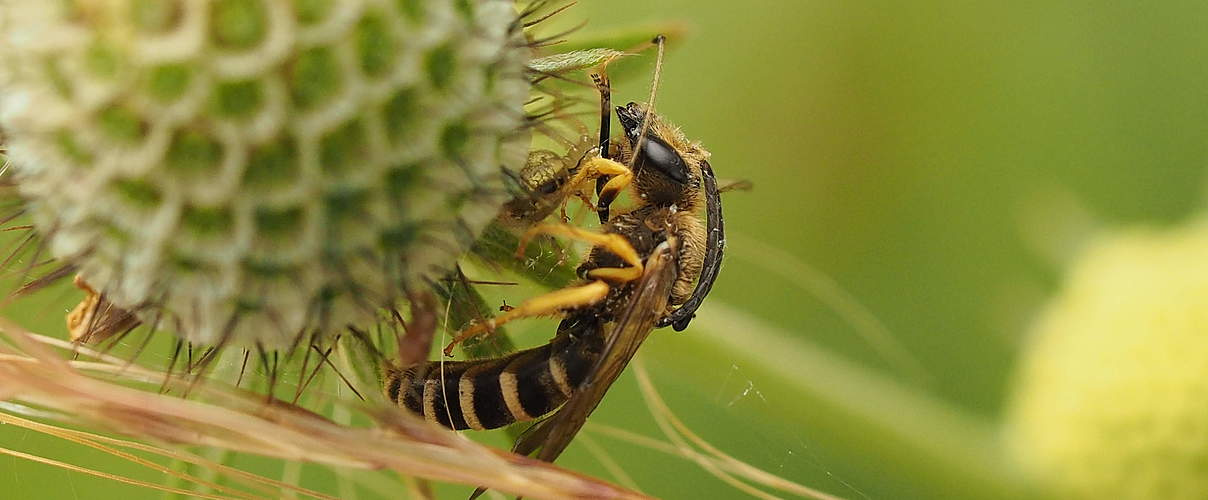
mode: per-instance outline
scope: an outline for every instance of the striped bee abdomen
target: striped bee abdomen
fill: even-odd
[[[389,398],[400,406],[433,422],[455,429],[495,429],[515,422],[535,419],[551,412],[563,404],[587,375],[603,350],[603,336],[594,319],[579,320],[569,319],[563,321],[558,334],[550,343],[500,358],[450,362],[433,361],[404,370],[387,368],[384,379],[384,388]]]

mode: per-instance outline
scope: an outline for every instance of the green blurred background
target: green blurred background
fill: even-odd
[[[846,498],[933,498],[1008,497],[1018,493],[991,483],[1012,481],[1009,470],[987,484],[943,460],[888,441],[881,432],[801,394],[802,387],[833,388],[841,400],[882,409],[891,424],[899,407],[848,378],[869,376],[966,422],[991,439],[963,444],[994,459],[994,428],[1009,394],[1012,365],[1031,319],[1059,283],[1063,260],[1094,227],[1179,221],[1201,209],[1208,126],[1208,5],[1203,2],[995,2],[981,1],[851,2],[787,1],[585,0],[563,16],[590,20],[589,31],[664,21],[684,21],[689,35],[668,54],[657,108],[711,150],[719,177],[754,181],[755,191],[726,194],[725,203],[731,253],[710,303],[746,314],[788,336],[763,346],[758,336],[741,356],[695,330],[708,330],[710,302],[692,330],[654,335],[640,355],[679,418],[723,450],[766,470]],[[589,431],[646,493],[669,498],[741,498],[745,496],[688,462]],[[0,474],[3,498],[159,498],[156,493],[14,459]],[[594,420],[652,436],[660,435],[629,375],[614,389]],[[155,477],[98,454],[62,449],[63,444],[22,431],[0,430],[4,447],[46,454],[151,479]],[[824,275],[883,326],[893,342],[869,340],[862,326],[798,282],[825,283]],[[58,332],[73,296],[47,307],[26,306],[14,313],[35,328]],[[609,478],[609,473],[579,444],[560,463]],[[616,86],[614,101],[643,100],[648,82],[637,75]],[[844,369],[809,373],[811,357],[796,349],[839,363]],[[961,440],[964,432],[935,421],[931,432]],[[719,333],[741,343],[748,332],[736,329]],[[441,490],[456,499],[468,488]],[[330,481],[324,473],[307,481]]]

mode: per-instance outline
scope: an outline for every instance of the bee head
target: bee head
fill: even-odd
[[[643,106],[632,102],[625,106],[618,106],[616,110],[618,118],[631,145],[636,149],[641,141],[640,154],[635,163],[636,168],[653,168],[672,180],[680,184],[687,184],[690,179],[690,169],[679,153],[665,140],[658,135],[654,120],[658,117],[650,113],[651,124],[645,125],[648,115]],[[641,140],[641,136],[644,126],[647,131],[645,140]]]

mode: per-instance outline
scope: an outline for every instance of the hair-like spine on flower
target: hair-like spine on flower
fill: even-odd
[[[524,68],[530,53],[513,2],[497,0],[77,0],[58,2],[19,0],[0,5],[0,44],[6,56],[0,67],[0,116],[16,182],[37,229],[48,238],[48,248],[109,301],[196,343],[276,347],[290,345],[306,332],[371,321],[378,311],[442,276],[495,215],[506,194],[500,172],[522,166],[528,142],[522,109],[530,88]]]

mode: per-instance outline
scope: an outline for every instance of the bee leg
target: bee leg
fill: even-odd
[[[581,190],[576,190],[562,200],[560,210],[561,222],[568,225],[572,220],[567,211],[567,207],[571,196],[578,198],[586,208],[593,212],[596,211],[595,203],[587,193]]]
[[[582,191],[579,191],[574,194],[582,201],[587,208],[594,212],[596,209],[594,202],[591,198],[590,195]]]
[[[611,138],[610,125],[611,127],[611,89],[610,82],[602,66],[599,72],[590,74],[600,96],[601,114],[601,118],[599,134],[599,146],[602,157],[609,158],[609,154],[608,149]]]
[[[599,192],[597,204],[597,211],[602,210],[606,212],[609,206],[624,189],[629,186],[633,179],[633,175],[632,171],[626,168],[624,173],[618,174],[611,178]]]
[[[627,179],[632,179],[632,171],[625,165],[605,157],[599,156],[593,156],[585,161],[585,163],[579,170],[566,184],[573,189],[578,189],[591,179],[604,179],[610,176],[624,177]],[[627,181],[618,185],[622,188],[630,183]],[[608,179],[607,185],[611,184],[614,179]]]
[[[600,73],[593,73],[591,76],[600,95],[601,115],[601,120],[599,132],[599,141],[600,157],[604,159],[611,159],[609,150],[611,139],[610,127],[611,123],[611,89],[610,82],[604,71],[607,63],[600,67]],[[596,206],[601,225],[609,221],[609,204],[600,199]],[[602,193],[608,181],[607,177],[599,176],[596,180],[596,194]]]
[[[520,318],[553,315],[569,309],[596,304],[607,296],[611,288],[606,281],[627,282],[641,277],[645,267],[638,253],[624,237],[619,234],[594,232],[567,225],[543,224],[530,229],[522,237],[518,252],[521,257],[530,240],[541,233],[572,238],[588,242],[597,247],[602,248],[618,256],[630,266],[617,268],[602,267],[591,270],[587,276],[596,280],[585,285],[558,290],[527,300],[509,311],[490,320],[470,326],[457,334],[443,351],[449,356],[456,345],[473,336],[490,331],[506,323]]]
[[[584,241],[613,253],[630,266],[629,268],[614,268],[617,269],[633,269],[634,277],[628,279],[618,277],[616,281],[630,281],[643,273],[643,263],[641,257],[625,237],[620,234],[595,232],[568,225],[542,224],[532,228],[523,235],[517,252],[517,256],[523,256],[524,251],[531,239],[540,234],[546,234],[571,238]],[[606,272],[597,274],[595,272],[613,268],[598,268],[588,275],[592,277],[611,274]]]
[[[469,338],[495,329],[511,321],[522,318],[555,315],[565,310],[594,304],[605,298],[610,290],[610,286],[603,281],[597,280],[585,285],[565,288],[526,300],[505,313],[486,321],[468,327],[457,334],[444,350],[445,355],[450,356],[454,347]]]
[[[598,211],[596,204],[582,187],[592,179],[600,180],[612,176],[623,177],[631,180],[633,176],[630,169],[624,165],[609,159],[596,156],[585,160],[574,175],[566,183],[564,189],[570,189],[591,211]],[[565,213],[565,207],[569,200],[569,196],[562,202],[563,213]],[[622,189],[630,183],[626,181],[617,189]]]

